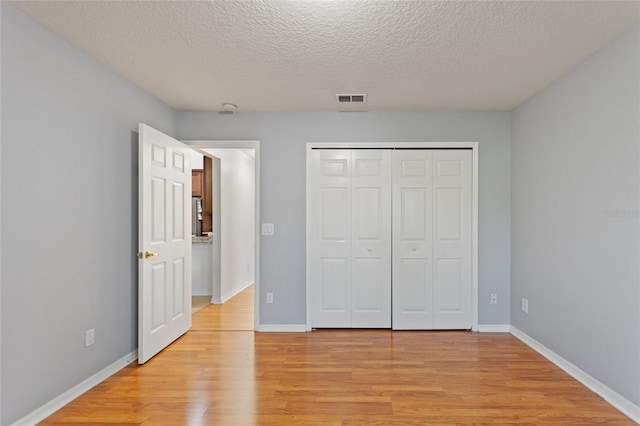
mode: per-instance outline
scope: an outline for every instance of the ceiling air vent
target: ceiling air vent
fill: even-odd
[[[366,94],[337,94],[336,97],[338,103],[362,103],[366,102]]]

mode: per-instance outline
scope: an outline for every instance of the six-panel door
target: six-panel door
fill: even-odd
[[[144,124],[139,125],[140,148],[139,163],[140,176],[139,221],[139,274],[138,363],[144,363],[187,331],[191,325],[191,179],[190,148],[176,140]]]

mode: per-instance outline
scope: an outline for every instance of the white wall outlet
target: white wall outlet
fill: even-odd
[[[94,344],[95,342],[95,329],[91,328],[93,329],[86,330],[85,335],[85,347],[88,347]]]
[[[274,299],[273,298],[273,293],[266,293],[266,303],[271,304],[272,304]]]
[[[523,312],[528,313],[529,309],[528,308],[528,299],[524,298],[523,297],[521,302],[522,306],[521,307]]]
[[[274,235],[274,224],[272,223],[262,223],[261,234],[265,236],[270,236]]]
[[[490,304],[495,305],[498,303],[498,295],[494,293],[492,293],[490,299]]]

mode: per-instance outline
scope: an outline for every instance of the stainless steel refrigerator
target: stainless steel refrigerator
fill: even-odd
[[[202,201],[201,197],[192,197],[192,235],[198,236],[202,235]]]

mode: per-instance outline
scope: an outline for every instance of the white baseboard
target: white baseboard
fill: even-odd
[[[136,349],[83,381],[35,410],[29,414],[13,423],[13,426],[25,426],[34,425],[42,421],[89,390],[137,359],[137,349]]]
[[[306,324],[260,324],[257,331],[262,332],[306,332],[307,330]]]
[[[244,284],[227,294],[222,296],[220,301],[218,302],[212,302],[214,303],[221,304],[219,303],[224,303],[232,298],[244,290],[251,285],[255,283],[252,281],[249,282]]]
[[[197,296],[195,297],[202,296],[212,296],[212,294],[210,290],[193,290],[192,292],[192,296]]]
[[[522,331],[511,325],[511,333],[520,340],[552,362],[592,391],[600,396],[617,409],[640,425],[640,407],[599,381],[595,378],[551,350]]]
[[[507,324],[479,324],[478,327],[478,331],[481,332],[504,333],[509,333],[511,330],[511,325]]]

